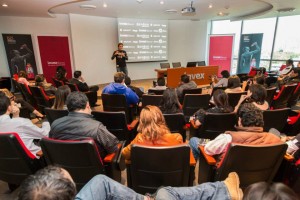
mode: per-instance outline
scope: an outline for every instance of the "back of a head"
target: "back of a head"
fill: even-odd
[[[27,75],[25,71],[20,71],[19,73],[19,77],[27,78]]]
[[[222,73],[221,74],[223,78],[229,78],[230,76],[230,75],[229,71],[225,70],[224,70],[220,72]]]
[[[66,69],[62,66],[58,66],[56,69],[56,73],[62,72],[66,72]]]
[[[267,96],[267,94],[266,90],[262,85],[254,84],[249,87],[250,92],[252,93],[251,98],[252,99],[257,103],[260,104],[264,104],[265,100]]]
[[[184,74],[182,75],[181,76],[181,82],[185,83],[189,83],[190,79],[188,75]]]
[[[234,75],[235,76],[230,76],[228,80],[228,88],[229,88],[233,89],[241,86],[240,83],[241,85],[240,78],[238,76]]]
[[[74,78],[79,78],[82,74],[82,72],[80,71],[75,71],[74,74]]]
[[[0,92],[0,116],[6,113],[10,104],[11,103],[9,98],[4,94],[6,93]]]
[[[244,193],[243,200],[296,200],[300,199],[298,197],[293,190],[292,190],[287,186],[282,183],[275,183],[269,184],[265,182],[260,182],[252,184],[251,185],[247,187]]]
[[[125,79],[125,84],[128,86],[132,85],[131,84],[131,78],[128,76],[126,76]]]
[[[71,93],[71,91],[68,85],[62,85],[64,86],[59,86],[57,90],[56,90],[54,103],[53,106],[54,109],[63,109],[63,108],[66,103],[67,96]]]
[[[262,127],[264,126],[263,115],[262,111],[254,105],[251,103],[243,103],[239,108],[237,113],[239,118],[241,119],[241,122],[242,126],[247,127]]]
[[[85,109],[88,102],[88,98],[87,97],[84,93],[80,92],[71,92],[73,93],[69,94],[66,100],[66,104],[69,112],[72,112]]]
[[[290,66],[291,64],[293,67],[293,60],[291,59],[289,59],[286,61],[286,65]]]
[[[166,125],[165,120],[160,109],[155,106],[149,105],[145,107],[141,110],[139,124],[138,128],[138,132],[142,133],[146,140],[153,141],[157,140],[158,139],[163,135],[166,133],[169,133],[169,130]]]
[[[40,75],[36,75],[35,80],[37,86],[41,85],[39,84],[43,82],[44,82],[44,77]]]
[[[213,94],[214,103],[215,103],[217,107],[222,108],[227,112],[231,112],[232,110],[232,109],[229,104],[228,100],[228,96],[226,92],[223,90],[220,89],[216,90]]]
[[[64,78],[65,78],[66,74],[66,69],[62,66],[58,66],[56,72],[56,78],[60,80]]]
[[[122,83],[123,82],[125,78],[125,74],[122,72],[116,72],[114,75],[114,82],[117,83]]]
[[[179,107],[179,103],[176,91],[172,88],[167,88],[163,93],[163,95],[161,103],[161,108],[165,114],[167,114],[176,113],[178,111]]]
[[[166,85],[165,80],[163,77],[161,77],[157,79],[157,85],[160,86],[165,86]]]
[[[76,187],[73,181],[66,174],[67,172],[61,168],[53,166],[49,166],[40,170],[35,174],[30,176],[24,180],[20,187],[20,190],[18,195],[18,199],[21,200],[74,200],[76,193]]]
[[[265,77],[262,75],[258,75],[254,77],[254,82],[255,80],[256,84],[263,85],[265,84]]]

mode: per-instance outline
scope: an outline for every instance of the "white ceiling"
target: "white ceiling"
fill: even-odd
[[[70,13],[86,15],[110,17],[125,18],[165,19],[190,20],[227,19],[238,19],[258,17],[268,17],[280,15],[293,15],[300,14],[300,0],[194,0],[194,6],[196,9],[196,16],[181,16],[181,9],[190,5],[190,0],[165,0],[163,5],[159,4],[161,0],[145,0],[141,3],[139,3],[135,0],[0,0],[1,6],[4,2],[9,6],[5,7],[0,6],[0,16],[14,16],[37,17],[55,17],[55,14],[68,14]],[[276,11],[279,9],[288,8],[291,7],[295,7],[295,12],[279,13]],[[85,10],[78,7],[81,5],[95,5],[97,8],[93,10]],[[174,14],[168,14],[164,12],[168,9],[176,9],[178,12]],[[229,15],[222,17],[216,15],[219,12],[229,13]],[[107,4],[107,8],[102,7],[105,2]],[[213,8],[208,8],[209,4],[213,4]]]

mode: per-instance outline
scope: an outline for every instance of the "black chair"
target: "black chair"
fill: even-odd
[[[296,105],[299,99],[300,95],[300,83],[298,83],[298,84],[292,95],[290,97],[288,101],[288,107],[291,107]]]
[[[212,89],[211,96],[213,96],[214,92],[219,89],[224,90],[228,89],[226,88],[228,87],[215,87]]]
[[[268,132],[271,129],[269,128],[274,128],[281,132],[287,123],[288,115],[289,117],[290,108],[282,108],[284,109],[269,110],[263,111],[264,129],[264,131]]]
[[[198,66],[206,66],[206,62],[204,61],[199,61],[197,62]]]
[[[194,172],[194,166],[190,166],[190,147],[186,144],[176,146],[164,147],[154,147],[138,145],[134,144],[131,150],[131,164],[127,166],[127,176],[128,186],[134,190],[138,193],[143,194],[147,193],[152,193],[156,191],[158,187],[163,186],[171,186],[175,187],[186,186],[192,186],[191,176]]]
[[[124,145],[124,143],[121,144],[118,152],[114,154],[110,154],[102,160],[98,151],[97,146],[93,139],[87,139],[80,141],[70,141],[56,140],[48,138],[43,138],[40,142],[42,148],[43,154],[46,160],[48,165],[58,165],[67,170],[70,174],[76,184],[78,192],[91,178],[98,174],[105,174],[111,178],[115,180],[120,182],[121,178],[121,172],[119,168],[118,162],[123,162],[123,168],[124,166],[124,160],[122,161],[120,153],[121,150]]]
[[[170,68],[170,63],[160,63],[160,65],[161,69],[165,69]]]
[[[179,100],[182,105],[185,95],[188,94],[201,94],[202,92],[202,88],[195,88],[193,89],[183,89],[182,94],[181,100],[180,98]]]
[[[95,91],[87,91],[82,93],[85,93],[89,100],[89,104],[93,107],[96,103],[98,99],[97,94],[97,92]],[[81,91],[78,88],[78,86],[76,84],[68,83],[67,84],[70,88],[72,92],[77,91]]]
[[[235,126],[237,123],[237,118],[238,120],[236,113],[231,112],[233,113],[206,113],[205,115],[203,124],[198,128],[195,127],[193,123],[192,124],[190,131],[191,135],[193,133],[193,129],[195,129],[196,134],[194,135],[200,138],[205,138],[213,140],[214,139],[220,134],[225,132],[226,131],[231,131],[235,130]]]
[[[185,67],[196,67],[197,66],[197,62],[187,62],[187,66]]]
[[[163,94],[165,90],[159,90],[153,89],[149,89],[148,92],[148,94],[161,95]]]
[[[245,95],[248,93],[246,92],[240,92],[238,93],[227,93],[228,97],[229,104],[232,108],[236,108],[235,107],[238,103],[240,99],[241,95]]]
[[[124,111],[116,112],[110,112],[106,111],[102,112],[98,111],[93,111],[92,114],[97,121],[99,121],[105,125],[108,131],[115,135],[118,139],[120,141],[126,141],[126,144],[130,143],[131,140],[135,138],[137,131],[138,120],[133,120],[130,125],[126,119],[126,115]]]
[[[281,87],[281,89],[278,94],[274,96],[273,101],[271,105],[271,108],[276,109],[285,108],[287,107],[289,98],[291,97],[295,90],[297,86],[297,84],[292,84],[294,85],[285,85]]]
[[[183,112],[186,121],[189,121],[189,117],[193,115],[194,115],[195,112],[201,108],[205,109],[206,110],[209,106],[210,95],[208,94],[189,94],[185,95],[183,103]]]
[[[12,190],[16,189],[16,187],[22,183],[24,179],[30,175],[35,173],[39,169],[42,167],[39,161],[26,147],[21,139],[17,133],[0,133],[0,180],[7,182],[9,184],[9,188]]]
[[[57,119],[68,115],[69,111],[68,113],[68,110],[60,110],[49,108],[44,108],[44,111],[46,115],[47,120],[49,121],[50,125]]]
[[[55,96],[50,96],[46,95],[46,94],[43,88],[39,86],[29,86],[29,88],[31,92],[37,103],[37,105],[42,112],[44,113],[44,108],[48,108],[52,107],[52,106],[54,102]]]
[[[132,105],[128,106],[127,104],[125,95],[119,94],[103,94],[103,92],[101,96],[102,96],[103,110],[106,111],[114,111],[112,112],[119,111],[124,111],[126,114],[126,118],[128,121],[128,123],[131,123],[133,120],[135,116],[136,110],[136,105]]]
[[[268,102],[269,106],[271,106],[273,101],[274,96],[276,92],[276,87],[272,87],[274,88],[270,88],[266,89],[267,94],[266,101]]]
[[[52,77],[52,79],[54,83],[54,84],[57,88],[61,86],[65,85],[63,81],[56,79],[58,78]]]
[[[180,68],[181,66],[181,62],[172,62],[173,69],[174,68]]]
[[[159,107],[160,107],[160,102],[161,104],[162,98],[164,96],[160,95],[150,95],[144,94],[142,97],[142,108],[143,108],[148,105],[153,105]]]
[[[18,91],[20,92],[24,100],[26,100],[26,97],[22,91],[22,89],[20,85],[20,83],[19,83],[13,78],[12,77],[12,82],[14,86],[15,90],[15,92]]]
[[[37,105],[37,103],[35,99],[32,94],[31,89],[30,91],[29,86],[24,84],[18,83],[19,87],[20,85],[21,92],[25,97],[24,99],[33,106],[35,107],[39,107]]]
[[[186,126],[184,115],[181,113],[176,113],[174,114],[163,114],[164,117],[167,125],[171,132],[172,133],[180,133],[182,135],[184,143],[186,140],[186,135],[185,124]]]
[[[223,181],[227,177],[230,172],[235,172],[239,175],[240,183],[240,188],[245,188],[253,183],[264,181],[270,183],[271,183],[282,161],[285,154],[287,148],[287,144],[283,143],[282,144],[264,145],[257,146],[251,145],[241,145],[232,143],[228,148],[227,152],[225,153],[224,158],[219,167],[215,167],[216,162],[214,157],[205,154],[203,145],[200,148],[199,173],[199,178],[198,180],[199,184],[206,182]],[[211,161],[209,165],[207,161]]]

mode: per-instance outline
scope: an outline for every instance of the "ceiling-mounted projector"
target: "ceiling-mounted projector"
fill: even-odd
[[[193,6],[193,1],[191,1],[191,6],[190,7],[186,7],[181,10],[182,15],[188,16],[195,15],[196,14],[196,10]]]

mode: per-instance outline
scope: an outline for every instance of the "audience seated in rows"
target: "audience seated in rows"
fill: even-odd
[[[68,85],[64,85],[59,87],[58,88],[55,94],[55,98],[54,103],[52,107],[53,109],[60,110],[67,110],[66,100],[68,95],[72,92],[71,91]]]
[[[30,119],[23,118],[19,117],[19,113],[20,111],[18,107],[13,103],[10,101],[8,97],[3,94],[5,93],[0,93],[0,131],[3,132],[14,132],[18,134],[29,151],[35,156],[37,152],[41,150],[41,148],[34,143],[34,140],[38,139],[38,140],[44,137],[47,137],[50,130],[50,126],[49,122],[43,122],[41,128],[38,127],[31,122]],[[11,113],[12,114],[12,118],[10,118]]]
[[[47,82],[43,75],[36,75],[35,79],[36,85],[37,86],[41,86],[44,90],[46,94],[46,95],[51,96],[55,95],[55,93],[57,89],[56,87],[55,89],[54,85],[53,87],[51,83],[47,83]]]
[[[239,77],[235,75],[231,76],[230,76],[228,80],[228,84],[227,88],[228,87],[225,91],[227,93],[238,93],[243,92],[242,88],[241,87],[241,82]]]
[[[172,88],[168,88],[164,91],[163,95],[162,100],[160,104],[160,108],[163,114],[167,114],[182,113],[181,105],[180,105],[176,92],[176,90]]]
[[[98,86],[93,86],[89,87],[85,81],[85,80],[82,76],[82,72],[77,70],[77,71],[74,72],[74,78],[70,79],[69,82],[69,83],[76,84],[79,90],[79,91],[84,92],[90,91],[95,92],[96,92],[100,89],[99,88]]]
[[[170,146],[184,143],[183,142],[183,137],[178,133],[171,133],[167,126],[164,118],[159,108],[155,106],[148,105],[142,109],[139,120],[139,124],[137,129],[138,133],[134,140],[127,146],[122,150],[122,154],[127,161],[129,161],[131,156],[131,144],[138,144],[154,146]]]
[[[139,87],[132,86],[131,83],[131,78],[128,76],[126,76],[125,79],[125,83],[127,87],[131,89],[137,94],[140,99],[141,99],[144,93]]]
[[[252,145],[260,145],[281,143],[282,142],[279,137],[271,133],[263,132],[263,126],[264,124],[262,111],[251,103],[244,103],[239,109],[237,114],[239,118],[238,122],[238,126],[236,128],[237,131],[227,131],[223,134],[221,134],[213,140],[208,142],[205,146],[205,150],[206,154],[211,155],[216,155],[220,154],[220,158],[226,150],[227,145],[232,142],[233,143]],[[190,141],[190,145],[196,160],[199,158],[199,153],[200,153],[198,148],[199,138],[193,137]]]
[[[129,88],[125,85],[125,74],[122,72],[118,72],[114,74],[114,83],[110,83],[109,85],[105,86],[102,92],[104,94],[124,94],[126,98],[127,104],[129,105],[133,104],[137,104],[139,100],[139,98],[136,93]]]
[[[17,79],[18,83],[19,83],[27,85],[31,85],[31,84],[27,79],[27,75],[25,71],[20,71],[18,77],[18,81]]]
[[[235,108],[235,113],[243,103],[251,103],[255,106],[261,110],[269,110],[269,108],[270,108],[268,103],[266,100],[267,94],[266,90],[262,85],[254,84],[250,86],[247,92],[247,95],[241,95],[240,99],[236,107]]]
[[[219,81],[218,78],[216,76],[212,76],[212,86],[215,87],[227,87],[228,83],[228,78],[230,77],[230,73],[226,70],[224,70],[222,71],[221,72],[222,77]]]
[[[157,78],[156,86],[149,89],[153,90],[163,90],[167,89],[165,79],[164,77],[161,77]]]
[[[262,87],[267,87],[267,85],[265,83],[265,77],[262,75],[256,75],[253,79],[253,84],[255,85],[256,84],[264,86]]]
[[[178,87],[176,88],[177,92],[178,99],[182,99],[183,91],[185,89],[193,89],[197,88],[197,84],[193,81],[191,81],[189,76],[187,74],[183,74],[182,76],[181,74],[181,81]]]
[[[58,119],[53,122],[51,126],[51,130],[49,134],[50,138],[65,140],[79,140],[87,138],[93,138],[96,142],[98,146],[101,157],[104,158],[108,154],[115,152],[118,148],[117,146],[119,142],[117,138],[107,130],[105,126],[101,122],[94,120],[91,114],[91,108],[87,97],[84,93],[80,92],[73,92],[68,95],[66,102],[69,112],[68,116],[63,117]]]
[[[225,90],[218,89],[213,93],[213,97],[215,106],[206,110],[206,112],[204,109],[200,109],[195,113],[193,117],[192,117],[194,121],[196,126],[199,127],[204,121],[205,113],[229,113],[233,111],[233,109],[229,104],[228,99],[228,95],[223,91]]]
[[[68,79],[66,78],[67,74],[66,69],[62,66],[58,66],[56,70],[56,73],[55,78],[61,81],[65,84],[68,83]]]
[[[68,172],[62,168],[54,166],[49,166],[40,170],[35,174],[30,176],[21,184],[18,196],[18,200],[38,200],[42,199],[53,200],[95,200],[116,199],[157,200],[180,200],[197,199],[202,200],[211,199],[234,200],[267,200],[271,199],[282,200],[297,200],[298,198],[296,194],[288,187],[281,183],[274,183],[270,184],[263,182],[255,183],[246,188],[244,195],[239,186],[239,179],[238,174],[234,172],[230,173],[224,181],[210,182],[191,187],[160,187],[153,195],[149,194],[143,195],[137,193],[131,189],[103,175],[98,175],[93,178],[77,193],[75,184],[72,178]]]

